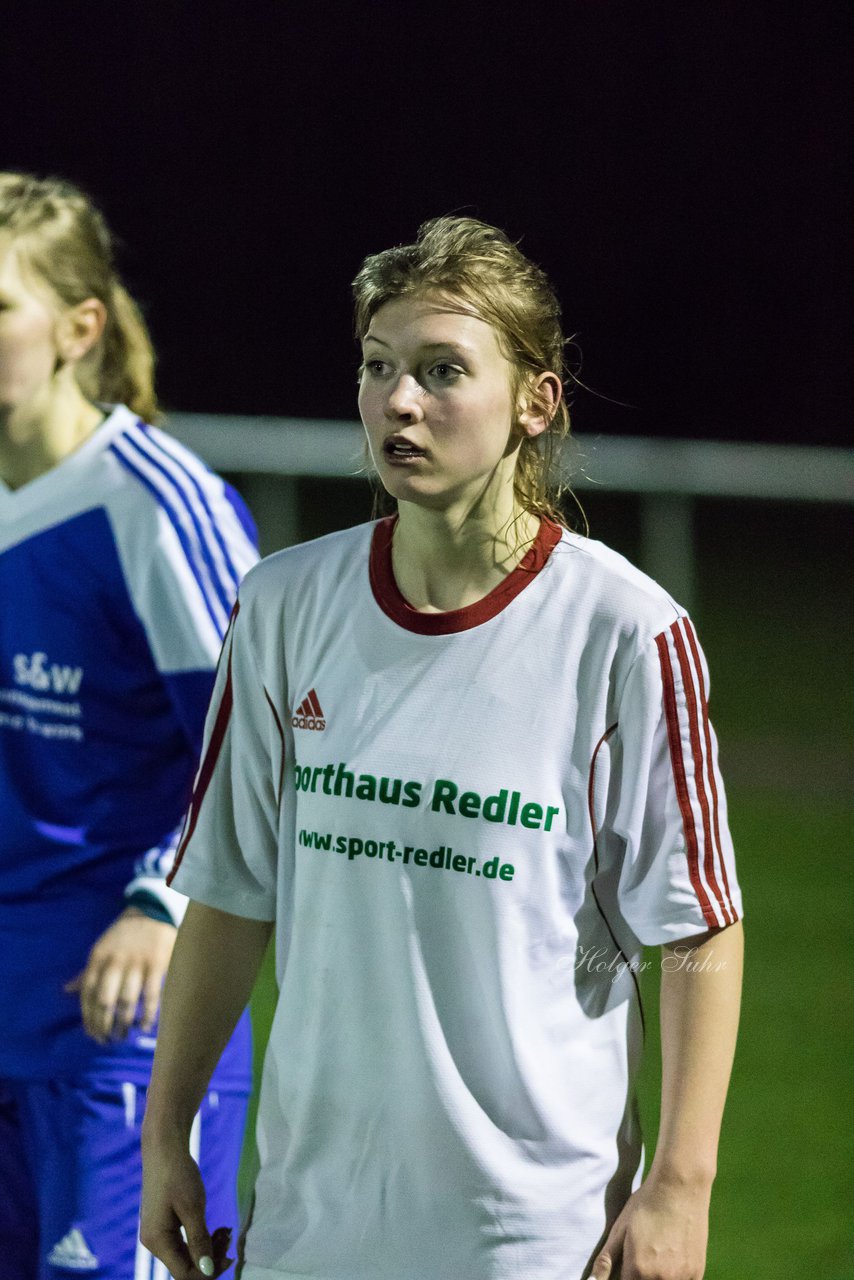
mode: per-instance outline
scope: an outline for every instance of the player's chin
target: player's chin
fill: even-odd
[[[380,481],[389,495],[401,501],[428,501],[441,493],[444,487],[438,477],[424,469],[416,471],[415,468],[407,469],[384,465],[377,468]]]

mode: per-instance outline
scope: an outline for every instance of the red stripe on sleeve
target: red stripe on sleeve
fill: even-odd
[[[711,825],[711,817],[705,781],[697,700],[693,680],[693,673],[678,621],[671,628],[680,668],[685,693],[696,790],[702,818],[704,849],[703,867],[707,883],[726,917],[722,896],[714,872],[714,848]],[[716,915],[714,925],[721,923]]]
[[[689,876],[707,922],[711,926],[717,925],[718,921],[704,888],[699,873],[699,850],[693,810],[688,788],[683,756],[678,711],[673,673],[666,634],[662,633],[655,637],[660,659],[664,704],[671,761],[678,800],[682,817],[687,849]]]
[[[178,848],[172,869],[165,882],[170,885],[180,865],[187,845],[195,830],[203,801],[213,775],[230,719],[233,701],[231,662],[231,646],[229,643],[227,673],[225,685],[206,753],[199,772],[191,801],[186,827]],[[239,609],[239,603],[235,602],[229,630],[226,637],[226,643],[230,637],[230,630]]]
[[[690,620],[685,618],[685,628],[697,672],[706,749],[707,769],[712,801],[715,840],[718,859],[726,900],[722,905],[728,923],[733,923],[737,918],[737,913],[733,904],[729,886],[720,832],[719,804],[715,773],[708,705],[701,659],[695,633]]]
[[[675,622],[671,628],[685,688],[685,700],[688,707],[688,720],[691,739],[691,753],[694,757],[694,779],[703,820],[703,867],[705,879],[721,909],[726,925],[732,922],[714,872],[714,844],[712,834],[712,815],[709,809],[709,799],[705,785],[705,770],[703,766],[703,743],[700,739],[700,718],[694,686],[694,675],[679,622]],[[698,676],[702,682],[702,672],[698,672]],[[721,924],[717,918],[714,923]]]

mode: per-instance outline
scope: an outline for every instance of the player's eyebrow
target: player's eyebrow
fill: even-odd
[[[442,350],[448,350],[458,352],[462,355],[473,356],[476,352],[466,344],[455,340],[448,340],[422,344],[419,349],[423,351]],[[371,341],[390,349],[390,344],[374,334],[369,333],[364,336],[363,343]]]
[[[445,341],[424,344],[423,350],[448,349],[461,353],[470,355],[474,354],[473,349],[466,344],[462,343],[457,340],[449,340]]]

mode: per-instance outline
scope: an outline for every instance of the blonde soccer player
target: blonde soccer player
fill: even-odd
[[[275,935],[279,996],[264,1068],[258,1135],[261,1162],[245,1247],[244,1280],[575,1280],[698,1280],[704,1269],[709,1201],[740,1000],[741,906],[708,706],[708,670],[691,621],[663,589],[610,549],[563,526],[549,462],[569,423],[562,395],[563,342],[558,304],[547,278],[499,230],[468,218],[429,221],[415,243],[368,257],[355,280],[356,326],[363,350],[358,401],[374,466],[397,514],[281,553],[248,574],[227,639],[208,721],[207,745],[174,881],[192,900],[172,959],[144,1135],[143,1239],[180,1280],[219,1270],[187,1135],[213,1063],[245,1004],[268,938]],[[636,970],[643,944],[662,948],[662,1123],[646,1180],[634,1096],[643,1029]]]
[[[161,986],[186,900],[165,882],[196,767],[215,666],[240,577],[257,559],[249,516],[236,494],[168,436],[149,425],[156,414],[152,346],[143,318],[116,271],[111,231],[91,198],[64,180],[0,172],[0,868],[0,1272],[5,1280],[47,1280],[83,1272],[107,1280],[159,1280],[165,1269],[139,1242],[140,1131],[156,1036]],[[244,1018],[233,1032],[193,1118],[192,1147],[206,1172],[211,1209],[223,1224],[237,1225],[236,1178],[251,1072],[248,1026]]]

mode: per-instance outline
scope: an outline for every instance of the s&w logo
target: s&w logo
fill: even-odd
[[[323,730],[326,726],[326,721],[315,690],[312,688],[297,709],[291,721],[293,728],[313,730]]]
[[[35,652],[30,655],[18,654],[13,657],[15,684],[31,687],[34,691],[76,695],[79,689],[84,673],[83,667],[72,667],[49,662],[47,653]]]

